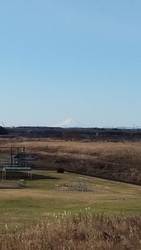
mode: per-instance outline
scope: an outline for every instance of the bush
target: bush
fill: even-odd
[[[57,171],[57,173],[64,173],[65,169],[64,171],[64,168],[58,168]]]

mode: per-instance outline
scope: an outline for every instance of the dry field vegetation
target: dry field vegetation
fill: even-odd
[[[0,244],[1,250],[56,250],[87,250],[85,249],[100,250],[102,249],[107,250],[130,250],[141,250],[141,217],[117,217],[111,218],[105,215],[96,215],[90,212],[86,211],[85,213],[80,213],[76,215],[71,215],[70,213],[56,214],[54,215],[56,219],[54,222],[45,221],[20,233],[17,233],[16,228],[14,234],[5,234],[3,238],[0,240]]]
[[[60,141],[52,141],[40,139],[33,140],[23,139],[13,139],[10,141],[7,139],[0,139],[0,146],[25,146],[28,153],[33,154],[40,159],[37,161],[38,169],[33,171],[35,173],[46,175],[48,179],[28,181],[26,189],[10,189],[2,188],[0,194],[0,230],[1,234],[0,241],[0,249],[3,250],[52,250],[76,250],[93,249],[98,250],[102,249],[106,250],[133,249],[137,250],[141,249],[141,218],[140,214],[141,202],[141,186],[134,185],[87,176],[91,191],[88,192],[56,190],[55,185],[61,185],[65,183],[72,183],[77,179],[78,175],[73,173],[68,173],[60,174],[50,170],[40,170],[40,167],[48,169],[62,167],[66,170],[75,171],[80,173],[125,179],[138,182],[141,180],[140,167],[141,158],[140,149],[141,144],[138,142],[134,143],[86,142]]]
[[[122,183],[104,180],[92,177],[88,177],[91,188],[90,192],[71,191],[63,192],[65,191],[55,189],[55,184],[69,183],[76,179],[78,175],[68,173],[60,174],[53,171],[40,171],[40,174],[44,172],[49,176],[58,179],[52,179],[33,181],[28,181],[26,189],[1,189],[0,198],[0,217],[1,225],[0,250],[49,250],[53,249],[58,250],[79,250],[92,249],[96,250],[105,249],[105,250],[112,249],[118,250],[120,249],[141,250],[141,218],[140,214],[141,200],[141,187],[129,184]],[[110,187],[110,191],[105,191],[100,187],[106,187]]]
[[[116,143],[112,142],[88,142],[82,141],[78,142],[74,141],[61,141],[45,139],[28,139],[25,138],[21,139],[14,139],[10,141],[5,139],[0,141],[0,146],[25,146],[27,152],[35,155],[41,160],[38,160],[38,165],[46,167],[62,167],[66,170],[76,172],[97,176],[105,177],[114,179],[130,181],[141,183],[141,142],[120,142]]]
[[[53,171],[33,171],[33,173],[37,173],[42,174],[47,176],[47,179],[43,180],[39,180],[27,181],[27,187],[23,189],[16,188],[12,189],[2,188],[0,194],[0,231],[5,233],[5,225],[8,225],[9,232],[12,232],[14,227],[17,226],[18,230],[29,227],[32,223],[36,224],[40,221],[44,220],[46,217],[50,220],[54,220],[52,214],[65,211],[70,211],[74,214],[80,212],[80,210],[85,211],[85,207],[91,207],[91,211],[100,214],[104,213],[106,214],[115,215],[123,213],[128,215],[135,215],[140,213],[141,201],[141,187],[134,185],[111,181],[101,179],[93,177],[88,177],[88,192],[76,191],[65,191],[56,188],[56,184],[61,186],[65,183],[69,184],[73,184],[78,178],[77,174],[72,174],[68,173],[60,174]],[[7,180],[6,182],[5,180],[0,183],[0,188],[4,181],[11,185],[16,183],[16,181]]]

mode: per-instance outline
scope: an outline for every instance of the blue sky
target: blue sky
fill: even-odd
[[[58,123],[68,118],[72,118],[77,120],[87,126],[96,126],[100,127],[109,126],[141,126],[141,13],[141,0],[120,0],[116,1],[110,0],[40,0],[0,0],[0,117],[6,126],[33,125],[43,126],[42,125],[50,126]]]

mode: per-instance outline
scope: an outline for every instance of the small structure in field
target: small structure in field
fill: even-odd
[[[20,179],[17,183],[19,188],[25,188],[26,186],[26,181],[24,179]]]
[[[34,160],[35,159],[31,157],[27,157],[25,153],[25,147],[0,147],[0,166],[1,178],[4,179],[9,179],[7,178],[14,179],[21,179],[21,176],[23,179],[23,174],[22,174],[24,171],[25,175],[24,173],[25,178],[32,179],[31,164]]]
[[[77,177],[77,178],[69,183],[65,183],[58,185],[60,184],[56,184],[55,187],[57,190],[66,191],[83,191],[81,192],[91,191],[89,182],[87,178],[83,177]]]
[[[111,192],[111,188],[110,187],[97,184],[96,183],[94,190],[98,192]]]
[[[74,190],[75,191],[90,191],[90,185],[88,179],[84,177],[80,177],[76,178],[76,179],[73,183],[72,187]]]

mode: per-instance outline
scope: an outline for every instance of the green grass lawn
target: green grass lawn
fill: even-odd
[[[36,173],[43,174],[50,177],[50,178],[42,180],[33,180],[27,182],[27,187],[23,189],[0,189],[0,232],[5,232],[5,225],[8,225],[9,230],[13,230],[16,226],[20,229],[26,227],[30,225],[46,218],[47,217],[52,220],[54,219],[54,214],[58,213],[62,213],[65,211],[71,211],[71,213],[76,213],[80,211],[80,210],[85,212],[88,207],[90,207],[90,210],[96,213],[101,213],[118,214],[122,213],[135,214],[140,213],[141,207],[141,187],[134,185],[111,181],[101,179],[92,177],[86,177],[88,180],[89,188],[92,190],[88,192],[76,191],[65,191],[57,190],[54,185],[58,184],[59,185],[65,183],[71,184],[77,181],[78,175],[74,174],[67,173],[61,174],[51,171],[33,171]],[[105,191],[104,188],[107,187],[111,190],[109,191]]]

